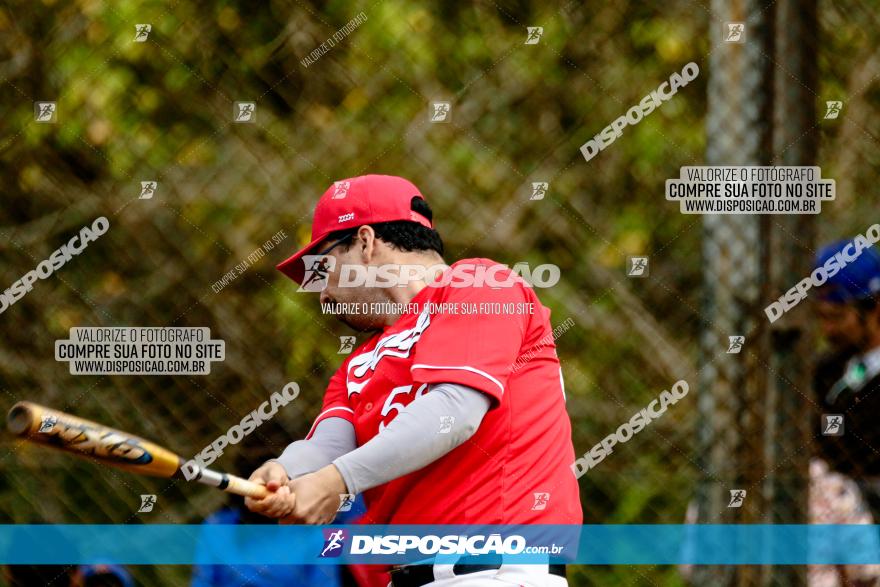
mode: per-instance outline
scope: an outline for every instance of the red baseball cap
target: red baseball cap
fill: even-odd
[[[332,232],[377,223],[395,221],[411,221],[433,229],[432,221],[411,209],[412,197],[424,198],[419,189],[411,182],[401,177],[382,175],[366,175],[337,181],[326,190],[316,204],[312,223],[311,242],[275,267],[297,283],[301,283],[305,273],[305,266],[301,257],[312,253],[318,244]]]

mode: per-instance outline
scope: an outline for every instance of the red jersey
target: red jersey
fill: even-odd
[[[512,287],[493,288],[478,284],[463,287],[453,279],[451,285],[425,287],[412,299],[411,310],[358,347],[331,378],[317,422],[329,417],[340,417],[354,423],[358,447],[372,439],[408,404],[426,392],[430,384],[451,383],[469,386],[490,396],[492,404],[472,438],[428,466],[364,493],[367,510],[363,524],[583,524],[577,481],[570,467],[575,460],[560,368],[547,309],[523,280],[514,274]],[[466,259],[453,264],[449,271],[473,275],[476,269],[499,265],[487,259]],[[509,268],[494,274],[497,282],[511,275]],[[438,421],[437,430],[425,430],[426,434],[439,434],[443,423]]]

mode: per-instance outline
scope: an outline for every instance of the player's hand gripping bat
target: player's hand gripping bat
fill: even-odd
[[[150,476],[170,478],[184,478],[182,471],[183,459],[166,448],[128,433],[110,428],[78,417],[29,402],[19,402],[12,407],[7,416],[8,427],[11,432],[33,442],[39,443],[98,461],[102,463],[128,471]],[[235,476],[200,467],[195,475],[188,475],[194,480],[234,494],[260,499],[270,494],[264,486]]]

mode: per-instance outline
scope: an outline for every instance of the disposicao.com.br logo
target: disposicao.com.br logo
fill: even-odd
[[[356,555],[404,555],[414,553],[421,555],[478,555],[493,554],[506,555],[529,554],[560,554],[565,547],[554,544],[542,546],[528,546],[525,536],[513,534],[502,538],[501,534],[494,533],[489,535],[479,534],[469,536],[463,535],[365,535],[355,534],[350,537],[350,545],[347,554]],[[341,530],[326,530],[324,546],[318,558],[334,557],[339,556],[344,550],[349,537]]]

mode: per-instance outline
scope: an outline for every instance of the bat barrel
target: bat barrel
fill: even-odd
[[[19,436],[24,435],[29,431],[34,420],[34,413],[30,406],[25,402],[18,402],[9,411],[7,417],[7,426],[11,433]]]
[[[161,446],[126,432],[114,429],[79,417],[30,402],[19,402],[12,407],[7,416],[8,427],[11,432],[33,442],[61,450],[111,466],[142,474],[161,477],[171,477],[178,469],[182,461],[178,455]]]
[[[141,474],[169,478],[181,476],[231,493],[260,499],[270,494],[265,486],[231,475],[196,466],[186,463],[176,454],[163,447],[141,438],[85,419],[29,402],[17,402],[7,414],[7,423],[10,433],[25,437],[30,441],[53,447],[115,467]],[[182,467],[192,467],[189,475],[182,475]]]

